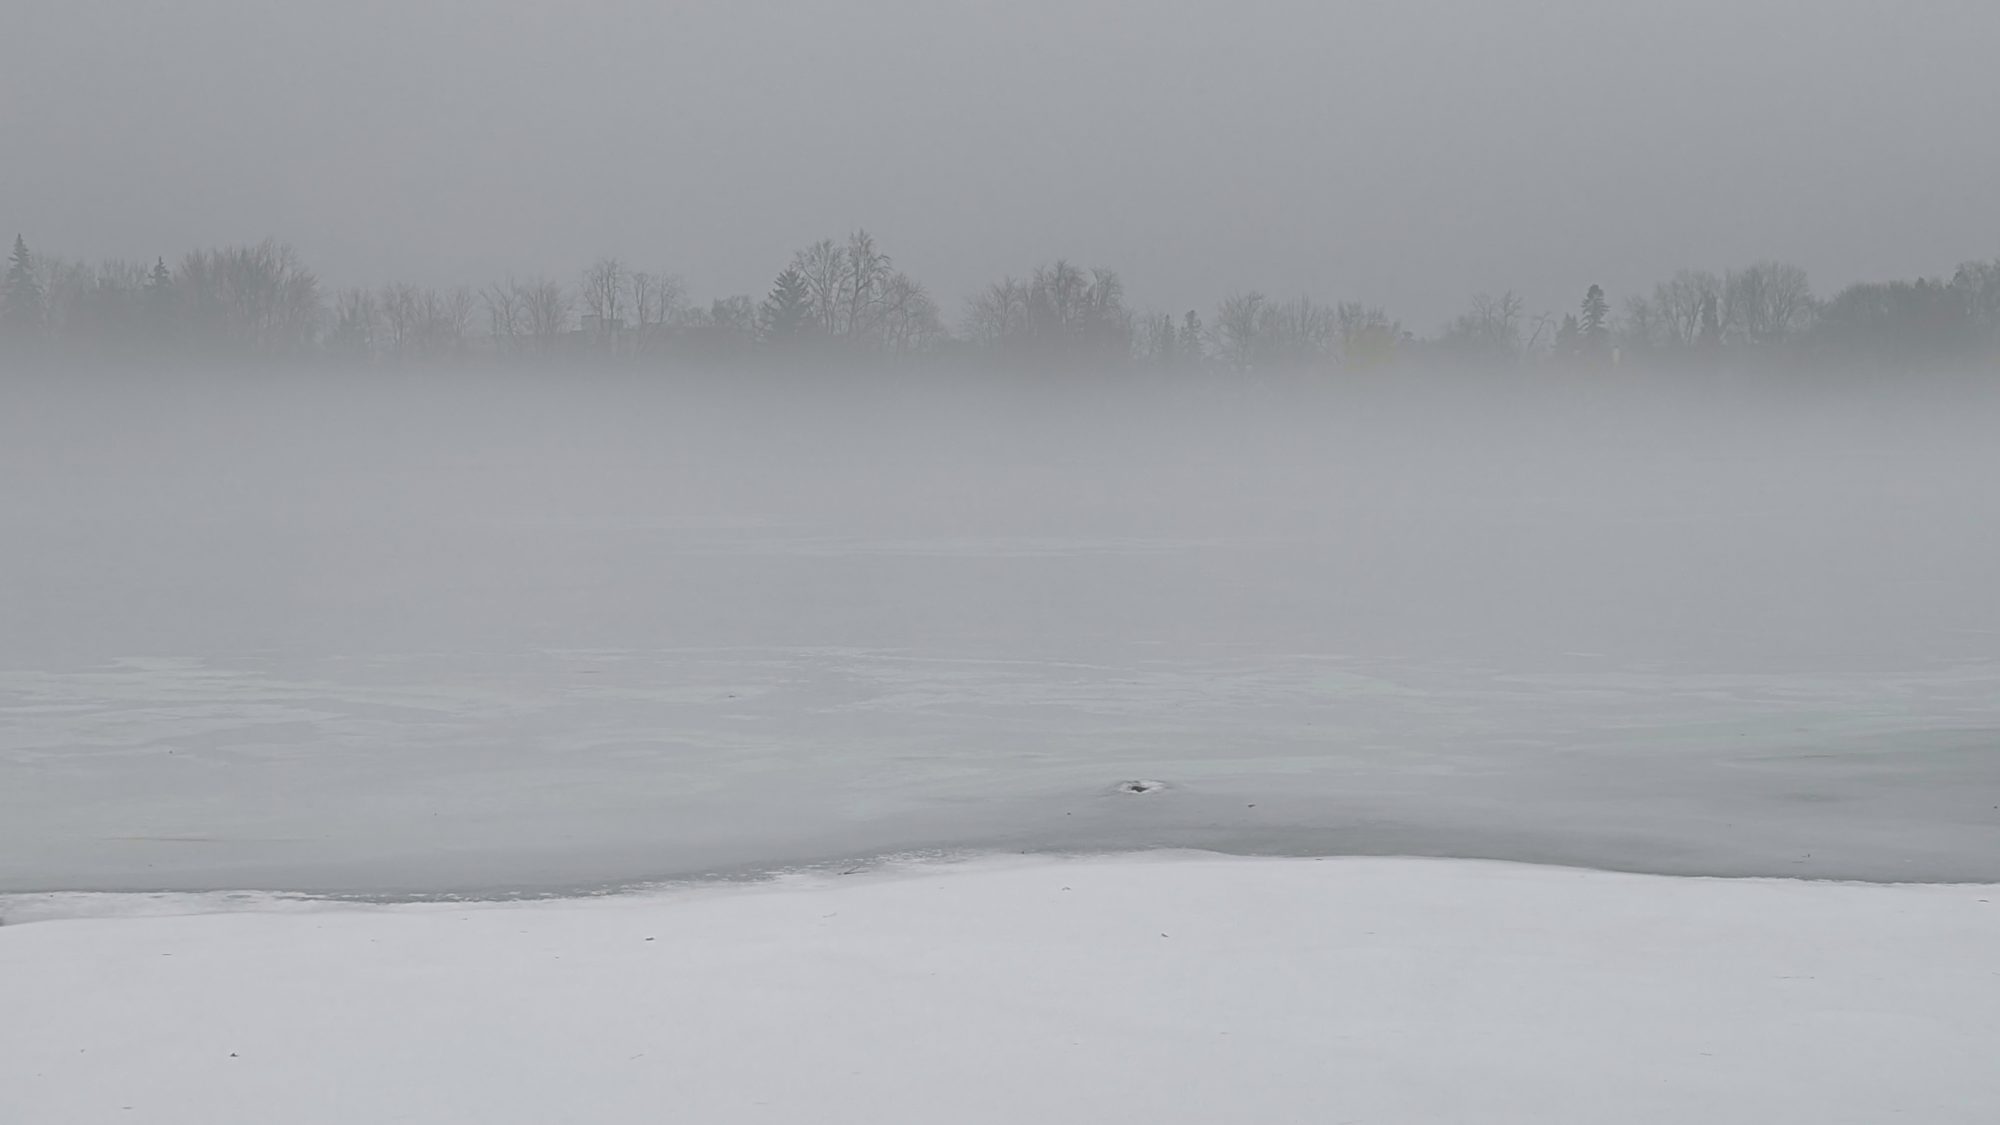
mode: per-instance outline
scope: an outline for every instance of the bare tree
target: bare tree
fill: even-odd
[[[839,334],[854,342],[876,342],[885,287],[890,277],[891,258],[878,249],[873,236],[863,229],[851,234],[844,256],[846,268],[841,287],[841,303],[844,308],[837,330]]]
[[[885,346],[883,320],[894,275],[891,257],[880,249],[872,235],[865,230],[856,230],[843,245],[826,238],[795,253],[789,268],[802,278],[816,326],[826,339],[839,341],[852,348],[877,348]]]
[[[639,271],[631,275],[632,304],[636,327],[644,338],[656,334],[658,329],[670,322],[685,305],[685,292],[679,279],[672,275]]]
[[[1621,348],[1634,353],[1650,352],[1660,346],[1666,333],[1656,304],[1642,297],[1633,296],[1626,299],[1617,336]]]
[[[944,336],[943,324],[936,304],[922,285],[903,273],[899,272],[892,275],[883,286],[882,311],[882,344],[892,354],[909,354],[927,350]]]
[[[476,306],[474,294],[468,286],[457,286],[438,294],[435,306],[437,333],[444,351],[454,356],[464,355],[470,334]]]
[[[488,286],[480,292],[480,299],[487,313],[490,332],[496,356],[512,353],[526,327],[526,301],[520,285],[511,277],[504,282]]]
[[[1370,367],[1389,362],[1393,359],[1402,334],[1400,325],[1392,321],[1383,308],[1365,306],[1357,302],[1343,302],[1334,310],[1343,361],[1350,367]]]
[[[1123,280],[1112,270],[1100,269],[1087,272],[1063,259],[1035,269],[1026,283],[1010,277],[991,285],[968,303],[963,325],[968,338],[980,348],[1020,358],[1069,362],[1130,360],[1133,348],[1134,318],[1124,302]],[[941,323],[933,331],[942,336]]]
[[[349,288],[336,295],[333,325],[328,340],[329,349],[337,356],[350,362],[365,363],[373,360],[380,328],[380,307],[374,294],[362,288]]]
[[[1214,332],[1218,356],[1231,367],[1239,371],[1247,371],[1254,367],[1258,358],[1258,332],[1262,323],[1266,299],[1261,292],[1252,291],[1244,294],[1234,294],[1225,299],[1218,309]]]
[[[518,293],[524,325],[528,336],[537,352],[547,354],[553,351],[559,338],[567,330],[574,302],[572,295],[559,283],[545,278],[534,278],[523,284]]]
[[[39,254],[32,263],[42,301],[42,328],[50,339],[73,348],[93,350],[117,346],[136,307],[144,269],[128,263],[107,262],[97,266]]]
[[[674,320],[679,346],[696,355],[710,357],[740,355],[748,351],[756,342],[759,326],[758,308],[754,299],[745,294],[713,300],[707,307],[690,307],[677,312]]]
[[[613,331],[622,326],[621,315],[628,277],[624,265],[617,258],[604,258],[587,268],[582,275],[579,296],[585,318],[594,318],[600,331]]]
[[[1333,359],[1338,331],[1335,310],[1302,296],[1280,304],[1266,305],[1263,309],[1258,333],[1259,363],[1295,368],[1325,365]]]
[[[746,294],[712,300],[708,318],[711,328],[724,337],[732,348],[746,347],[755,340],[757,329],[757,312],[755,300]]]
[[[972,343],[987,350],[1000,351],[1024,342],[1028,338],[1030,321],[1029,286],[1014,278],[1010,277],[991,284],[969,302],[963,324],[963,330]]]
[[[1972,261],[1961,264],[1951,281],[1951,289],[1962,302],[1980,347],[1986,350],[1989,356],[2000,359],[2000,258],[1986,262]]]
[[[420,291],[413,285],[406,283],[390,283],[381,289],[378,301],[385,333],[383,343],[393,358],[399,363],[418,350],[422,316]]]
[[[820,331],[829,338],[836,337],[838,320],[847,272],[847,257],[845,249],[829,239],[824,239],[795,253],[792,265],[804,279]]]
[[[193,252],[184,257],[174,282],[186,298],[183,306],[194,323],[197,336],[211,346],[238,353],[272,355],[295,353],[312,343],[321,318],[317,278],[301,264],[291,247],[268,240],[252,245]]]
[[[1030,303],[1032,331],[1043,340],[1060,340],[1069,335],[1084,316],[1089,281],[1083,270],[1059,258],[1055,263],[1036,268],[1030,283]]]
[[[1134,319],[1124,300],[1125,294],[1122,277],[1113,270],[1099,267],[1091,269],[1091,282],[1085,294],[1085,322],[1082,334],[1090,351],[1106,359],[1130,359],[1133,349]]]
[[[1523,353],[1520,331],[1523,302],[1515,293],[1509,291],[1497,297],[1489,294],[1478,294],[1473,298],[1471,309],[1448,324],[1437,340],[1440,347],[1465,359],[1482,363],[1510,363],[1518,361]]]
[[[1723,291],[1722,280],[1712,273],[1682,269],[1671,279],[1656,285],[1652,301],[1664,342],[1674,348],[1693,348],[1700,338],[1703,309],[1709,298],[1721,299]]]
[[[1805,329],[1811,318],[1813,300],[1807,276],[1801,268],[1787,263],[1765,262],[1728,273],[1723,286],[1723,326],[1726,333],[1742,343],[1758,347],[1768,347],[1782,344]]]

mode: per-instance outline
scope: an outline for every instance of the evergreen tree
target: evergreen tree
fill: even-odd
[[[1189,367],[1199,367],[1205,356],[1205,347],[1203,341],[1203,327],[1196,311],[1190,310],[1184,316],[1179,339],[1176,346],[1176,353],[1182,365]]]
[[[0,329],[16,340],[32,340],[39,337],[44,320],[44,296],[34,268],[34,260],[22,236],[17,234],[9,260],[4,289],[0,291]]]
[[[1178,365],[1176,342],[1177,334],[1173,318],[1169,315],[1162,315],[1154,326],[1152,346],[1153,358],[1156,365],[1162,369],[1171,370]]]
[[[791,341],[808,332],[815,322],[815,309],[808,278],[798,268],[788,268],[778,276],[771,292],[763,302],[760,314],[765,339],[774,342]]]
[[[1594,284],[1589,287],[1581,306],[1581,318],[1579,323],[1581,352],[1594,359],[1599,359],[1608,354],[1610,341],[1609,305],[1601,286]]]
[[[1553,348],[1555,358],[1565,363],[1573,361],[1579,357],[1582,351],[1580,342],[1582,334],[1577,316],[1573,314],[1566,314],[1561,322],[1555,337]]]
[[[174,317],[174,294],[172,274],[164,264],[164,259],[160,258],[148,274],[144,288],[145,315],[151,332],[157,337],[166,335],[171,331]]]

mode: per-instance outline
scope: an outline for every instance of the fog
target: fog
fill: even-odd
[[[1184,845],[1250,853],[1442,855],[1685,874],[2000,880],[2000,489],[2000,262],[1993,4],[1799,0],[1351,2],[637,3],[0,2],[0,890],[269,889],[381,896],[563,891],[942,850],[1102,851]]]
[[[1637,6],[1590,0],[1435,0],[1429,3],[1026,0],[1001,6],[916,0],[537,4],[508,0],[460,3],[69,0],[3,2],[9,60],[0,70],[0,221],[39,247],[89,260],[163,255],[274,236],[292,241],[330,285],[481,285],[512,272],[565,278],[605,254],[682,276],[697,293],[761,293],[794,248],[862,226],[879,234],[950,309],[993,279],[1061,256],[1123,270],[1139,304],[1179,313],[1245,289],[1381,305],[1421,329],[1443,321],[1473,293],[1517,289],[1533,308],[1569,308],[1587,283],[1630,294],[1683,267],[1785,259],[1830,282],[1933,273],[1987,255],[2000,155],[1979,126],[2000,111],[1990,66],[2000,10],[1975,0],[1934,0],[1914,9],[1867,0],[1698,0]]]
[[[1808,379],[1396,371],[1336,380],[941,373],[338,372],[43,372],[0,391],[0,890],[276,888],[380,895],[568,889],[931,849],[1088,850],[1190,845],[1249,852],[1458,854],[1668,872],[1933,880],[2000,878],[2000,597],[2000,501],[1990,378]]]

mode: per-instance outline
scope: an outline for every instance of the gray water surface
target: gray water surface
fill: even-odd
[[[1107,850],[1167,846],[1259,853],[1448,855],[1690,874],[2000,882],[2000,507],[1979,415],[1850,409],[1714,411],[1443,411],[1428,400],[1114,412],[846,411],[774,422],[765,408],[608,392],[609,405],[525,390],[521,402],[363,387],[313,404],[233,389],[191,403],[35,398],[4,436],[5,600],[0,602],[0,891],[257,889],[387,895],[563,890],[924,849]]]

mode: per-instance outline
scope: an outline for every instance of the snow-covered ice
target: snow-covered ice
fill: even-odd
[[[1472,1122],[1529,1125],[1989,1123],[1999,1118],[2000,888],[1664,878],[1461,861],[1253,859],[1157,854],[1128,858],[985,860],[571,901],[383,906],[245,902],[225,912],[77,919],[0,927],[8,1017],[0,1023],[0,1120],[28,1125],[348,1125],[356,1121],[830,1123]]]
[[[2000,762],[1989,733],[2000,726],[2000,668],[1965,666],[1902,674],[1703,674],[1603,669],[1587,659],[1539,674],[1430,661],[1271,652],[1185,651],[1050,660],[861,649],[730,649],[125,661],[73,672],[0,672],[0,890],[265,890],[392,894],[571,889],[927,847],[1086,850],[1184,845],[1244,852],[1469,855],[1663,872],[1901,879],[2000,880]],[[1137,801],[1117,789],[1134,778],[1166,783]]]

